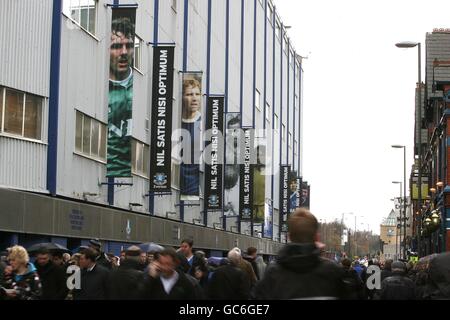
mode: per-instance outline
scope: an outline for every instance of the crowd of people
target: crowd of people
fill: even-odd
[[[256,248],[248,248],[244,253],[238,248],[232,248],[225,257],[207,257],[203,251],[194,251],[194,242],[190,239],[183,240],[178,249],[158,246],[153,251],[143,250],[138,246],[131,246],[122,252],[119,258],[102,252],[102,244],[97,240],[91,240],[88,247],[83,247],[74,255],[53,252],[45,247],[33,252],[34,260],[30,263],[30,255],[24,247],[14,246],[3,253],[0,265],[0,300],[252,300],[302,300],[306,299],[387,300],[450,299],[450,253],[435,256],[424,269],[399,261],[388,260],[381,264],[375,258],[365,264],[345,258],[338,262],[324,258],[320,251],[317,219],[307,210],[299,209],[289,217],[288,226],[290,243],[284,246],[274,261],[267,263],[258,253]],[[70,265],[80,271],[80,283],[72,288],[68,285]],[[370,265],[380,267],[379,286],[370,286],[371,278]]]

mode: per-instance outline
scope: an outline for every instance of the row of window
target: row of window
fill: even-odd
[[[39,96],[0,86],[0,133],[6,134],[29,139],[38,140],[42,139],[42,117],[45,99]]]
[[[106,163],[107,159],[107,136],[108,134],[107,125],[76,110],[76,124],[75,147],[76,153]],[[149,158],[150,150],[148,145],[133,138],[132,143],[132,173],[149,178]]]
[[[41,141],[42,139],[42,123],[45,99],[35,95],[4,87],[0,87],[0,132],[4,134]],[[107,125],[76,110],[75,151],[79,154],[106,163],[107,143],[107,138],[108,134]],[[146,177],[149,177],[149,158],[150,150],[149,145],[134,139],[132,141],[132,173]],[[292,135],[289,132],[289,143],[291,147]],[[283,125],[283,140],[285,140],[285,125]],[[177,171],[178,167],[174,164],[173,171]],[[294,148],[297,148],[297,141],[295,141]],[[278,115],[275,115],[275,119],[278,120]],[[175,181],[173,185],[178,185]]]
[[[97,11],[98,0],[63,0],[63,13],[81,27],[89,33],[95,35],[96,31]],[[134,62],[134,67],[139,70],[143,70],[142,61],[142,51],[144,47],[144,41],[137,35],[135,35]],[[176,3],[175,6],[176,9]]]
[[[98,0],[63,0],[63,13],[77,23],[81,27],[89,33],[95,36],[96,32],[97,10]],[[135,37],[135,56],[134,60],[136,69],[142,70],[142,50],[144,42],[137,34]],[[284,50],[287,54],[288,40],[287,35],[284,33],[282,38],[282,25],[277,16],[275,26],[276,30],[276,34],[279,39],[284,38]],[[273,26],[273,6],[270,1],[268,4],[267,17],[269,20],[271,25]],[[175,13],[177,12],[177,0],[172,0],[172,4],[171,6]],[[294,52],[291,47],[290,54],[294,57]],[[259,0],[262,6],[264,7],[263,0]],[[299,68],[298,63],[296,68]]]

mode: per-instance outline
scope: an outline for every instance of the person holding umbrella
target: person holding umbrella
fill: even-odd
[[[63,300],[67,297],[68,289],[66,283],[67,279],[65,271],[65,268],[57,265],[50,259],[50,251],[43,247],[37,254],[35,263],[36,263],[37,272],[41,280],[42,284],[42,300]]]

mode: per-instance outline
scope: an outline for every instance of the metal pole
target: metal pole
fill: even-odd
[[[406,145],[404,148],[404,184],[403,186],[404,190],[403,197],[404,195],[403,206],[404,219],[403,224],[404,231],[403,234],[403,258],[406,259],[406,242],[407,232],[406,223],[407,213],[406,215],[407,210],[407,206],[406,187]]]
[[[399,225],[397,225],[395,226],[396,234],[396,242],[395,244],[396,256],[395,260],[399,259],[398,258],[398,243],[399,233],[398,229],[399,230],[397,226]]]
[[[422,206],[422,95],[421,88],[422,90],[421,81],[421,43],[418,43],[418,90],[419,110],[418,114],[419,120],[419,131],[418,162],[418,176],[419,174],[418,181],[418,208],[420,213],[419,215],[419,219],[418,226],[419,224],[418,233],[419,240],[418,243],[418,251],[421,252],[421,228]]]

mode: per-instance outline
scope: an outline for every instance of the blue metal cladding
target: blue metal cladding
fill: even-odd
[[[183,72],[186,72],[188,67],[188,39],[189,17],[189,0],[185,0],[184,3],[184,16],[183,37],[183,64],[182,68]],[[185,212],[184,201],[180,201],[180,219],[183,223],[185,219]]]
[[[225,51],[226,49],[225,58],[225,113],[228,113],[229,97],[229,46],[230,40],[229,42],[230,19],[230,0],[226,0],[226,38]],[[225,217],[224,208],[222,208],[223,224],[223,230],[227,230],[227,218]],[[227,138],[227,131],[225,127],[224,134],[224,142]],[[227,150],[226,149],[226,142],[224,145],[224,154],[226,155]],[[224,199],[225,194],[225,188],[223,188],[222,198]],[[226,166],[226,156],[224,159]]]
[[[212,0],[208,0],[208,15],[207,36],[207,67],[206,78],[207,76],[206,83],[207,83],[206,94],[207,98],[209,98],[210,94],[210,84],[211,78],[210,80],[211,66],[211,34],[212,26],[211,28],[212,20]],[[203,219],[204,217],[204,225],[207,226],[208,224],[208,210],[205,205],[203,210],[204,212]]]
[[[289,136],[290,130],[290,41],[288,41],[287,52],[287,101],[286,105],[287,107],[287,121],[286,125],[287,129],[286,136],[286,164],[289,164],[289,146],[290,140]]]
[[[49,114],[48,137],[47,177],[47,188],[51,195],[55,196],[57,192],[57,170],[58,132],[59,96],[60,74],[61,35],[62,11],[62,0],[54,0],[53,3],[51,53],[50,78]]]
[[[159,0],[155,0],[154,7],[154,12],[153,39],[154,46],[157,46],[159,41]],[[149,198],[149,211],[151,215],[154,215],[155,199],[154,195],[150,193]]]
[[[183,72],[187,72],[188,52],[188,34],[189,14],[189,0],[185,0],[184,3],[184,14],[183,43]]]
[[[109,177],[107,183],[108,181],[108,188],[107,199],[108,203],[110,206],[114,206],[114,191],[115,187],[114,182],[115,184],[115,180],[113,177]],[[121,3],[120,2],[119,0],[114,0],[113,5],[117,6]],[[157,1],[159,0],[154,0]]]

